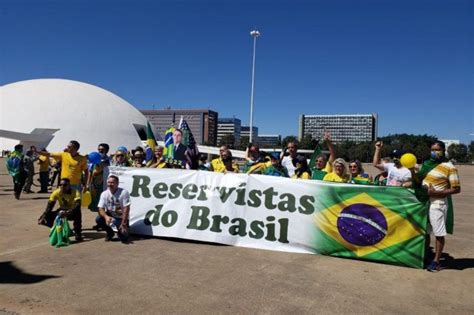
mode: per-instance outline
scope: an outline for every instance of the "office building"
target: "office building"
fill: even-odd
[[[250,133],[250,127],[248,126],[242,126],[241,129],[241,138],[245,138],[249,139]],[[258,132],[258,127],[254,126],[252,128],[253,132],[252,133],[253,142],[257,142]]]
[[[335,143],[342,143],[348,141],[359,143],[369,141],[374,141],[377,137],[377,114],[354,114],[352,115],[300,115],[299,128],[299,137],[301,140],[304,136],[311,135],[313,139],[322,140],[326,130],[331,133],[332,141]]]
[[[217,145],[221,144],[222,137],[227,137],[232,136],[234,140],[232,144],[235,148],[240,144],[241,136],[241,120],[234,117],[235,118],[219,118],[217,128]],[[231,145],[229,142],[225,144]]]
[[[281,135],[258,135],[257,141],[256,141],[261,148],[281,148]]]

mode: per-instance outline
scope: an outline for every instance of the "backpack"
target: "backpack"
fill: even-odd
[[[7,169],[10,176],[15,177],[16,177],[20,174],[22,165],[22,157],[20,154],[16,154],[12,153],[10,157],[7,159],[6,164]]]

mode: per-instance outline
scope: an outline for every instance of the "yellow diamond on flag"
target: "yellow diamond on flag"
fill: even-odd
[[[316,227],[321,231],[355,254],[360,257],[382,250],[420,235],[424,232],[417,227],[408,220],[386,207],[367,193],[362,193],[325,209],[319,212],[315,215]]]

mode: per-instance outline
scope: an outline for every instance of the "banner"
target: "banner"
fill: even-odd
[[[419,202],[411,191],[400,187],[384,187],[308,181],[260,175],[232,174],[170,169],[123,168],[111,167],[109,172],[120,177],[120,187],[129,190],[132,200],[130,219],[131,232],[137,234],[172,237],[264,249],[292,252],[320,254],[381,262],[418,268],[423,268],[424,238],[427,221],[427,205]]]

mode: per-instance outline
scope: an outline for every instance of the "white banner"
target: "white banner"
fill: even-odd
[[[131,232],[137,234],[181,238],[239,246],[302,253],[314,253],[314,232],[315,192],[319,183],[314,181],[304,181],[259,175],[233,174],[224,174],[201,171],[187,171],[170,169],[122,168],[110,168],[110,173],[118,176],[120,181],[119,186],[128,190],[132,199],[130,218]]]

